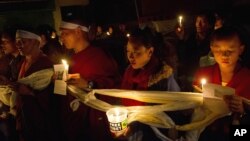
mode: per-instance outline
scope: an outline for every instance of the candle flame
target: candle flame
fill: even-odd
[[[128,33],[125,35],[128,37],[130,37],[130,34]]]
[[[207,83],[206,79],[204,78],[201,79],[201,84],[203,85]]]
[[[179,16],[179,21],[181,22],[183,18],[182,16]]]
[[[66,70],[68,69],[68,64],[66,60],[64,59],[62,59],[62,62]]]
[[[182,26],[182,22],[183,18],[182,16],[179,16],[179,26],[181,27]]]

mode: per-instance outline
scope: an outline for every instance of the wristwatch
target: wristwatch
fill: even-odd
[[[88,81],[88,87],[89,89],[93,89],[94,87],[94,81]]]

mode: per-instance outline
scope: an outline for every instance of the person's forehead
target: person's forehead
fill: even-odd
[[[37,39],[24,38],[20,37],[22,38],[16,38],[16,41],[32,41]]]
[[[10,41],[10,38],[3,36],[1,37],[1,41]]]
[[[142,44],[139,44],[131,42],[128,42],[127,46],[131,48],[129,49],[138,50],[142,50],[146,47]]]
[[[207,17],[202,15],[200,15],[196,17],[196,21],[197,20],[207,21]]]
[[[58,29],[61,31],[59,32],[69,32],[74,30],[75,29],[62,28]]]
[[[241,43],[240,43],[239,39],[235,37],[235,38],[230,39],[218,40],[217,41],[215,40],[213,44],[219,47],[225,47],[234,48],[240,46]]]

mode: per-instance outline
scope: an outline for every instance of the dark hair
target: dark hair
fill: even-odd
[[[240,29],[235,28],[237,27],[229,26],[223,26],[223,27],[216,30],[212,33],[210,42],[211,44],[215,41],[220,40],[227,40],[232,38],[236,36],[237,37],[238,37],[241,43],[241,44],[245,44],[243,40],[243,37],[239,30]]]
[[[17,28],[16,27],[12,27],[8,26],[10,27],[5,27],[2,32],[2,37],[6,37],[13,41],[15,41]]]
[[[215,15],[210,11],[204,10],[202,11],[201,11],[196,14],[196,18],[200,16],[203,17],[205,17],[212,29],[214,27],[215,21],[216,20]]]
[[[137,46],[144,45],[146,48],[155,47],[153,44],[154,44],[153,41],[154,43],[153,39],[154,40],[153,34],[150,30],[149,28],[146,28],[142,30],[143,29],[137,28],[132,31],[128,40]]]
[[[240,59],[242,65],[250,67],[249,60],[250,59],[249,56],[250,55],[249,48],[249,42],[247,38],[250,36],[244,31],[246,31],[243,27],[235,26],[224,26],[214,31],[211,36],[210,44],[211,44],[215,41],[225,40],[229,40],[233,38],[234,37],[238,37],[239,40],[241,44],[245,46],[244,51],[240,57],[241,61]]]
[[[43,25],[39,25],[36,29],[36,33],[39,35],[44,35],[47,41],[51,40],[51,37],[53,33],[56,33],[55,29],[49,25],[47,24],[41,24]]]
[[[171,54],[170,53],[170,46],[167,46],[164,41],[162,34],[157,32],[152,32],[150,28],[146,27],[143,29],[137,28],[132,31],[128,40],[130,42],[134,44],[139,47],[139,46],[143,45],[147,48],[153,47],[154,48],[154,52],[153,54],[157,59],[158,57],[159,61],[163,63],[164,62],[171,66],[171,67],[175,68],[175,63],[172,58],[173,58]]]

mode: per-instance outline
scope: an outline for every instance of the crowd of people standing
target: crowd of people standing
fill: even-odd
[[[198,85],[201,78],[206,77],[208,82],[231,87],[236,90],[236,95],[224,97],[224,100],[233,114],[218,120],[207,127],[200,137],[200,141],[213,140],[227,141],[229,136],[228,129],[231,124],[249,124],[250,99],[249,88],[250,81],[249,56],[248,37],[243,28],[229,23],[218,14],[204,12],[196,14],[194,31],[189,33],[184,26],[176,28],[174,36],[176,41],[172,43],[167,42],[161,34],[148,27],[136,27],[130,31],[128,36],[124,29],[120,34],[113,34],[111,28],[107,33],[103,33],[97,25],[96,34],[89,34],[93,32],[85,21],[75,19],[61,22],[60,29],[60,37],[56,36],[56,31],[48,25],[41,25],[34,29],[21,26],[7,26],[1,33],[0,83],[1,86],[9,86],[16,94],[9,94],[12,105],[0,99],[0,141],[80,141],[84,140],[93,141],[109,141],[116,140],[145,141],[160,140],[148,125],[138,122],[131,123],[124,134],[119,137],[114,138],[109,129],[109,124],[105,113],[89,107],[82,103],[74,110],[69,106],[76,98],[69,93],[65,96],[53,94],[54,76],[52,76],[49,84],[42,91],[18,81],[42,70],[53,69],[53,65],[60,63],[61,59],[67,59],[70,65],[69,74],[78,74],[77,77],[72,77],[66,82],[81,89],[114,89],[168,91],[194,91],[193,85]],[[166,112],[176,123],[181,124],[189,123],[192,115],[192,109],[182,111]],[[98,96],[101,100],[126,106],[141,106],[150,104],[128,99],[114,99],[104,96]],[[185,133],[171,129],[160,129],[158,130],[171,139],[176,140],[180,138],[185,138]],[[111,51],[104,47],[113,46]]]

